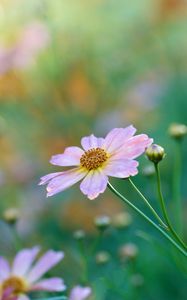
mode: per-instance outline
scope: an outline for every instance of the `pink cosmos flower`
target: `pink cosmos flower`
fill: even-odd
[[[75,286],[71,291],[69,298],[69,300],[85,300],[91,293],[91,289],[92,288],[88,287]]]
[[[59,154],[52,156],[51,161],[50,159],[51,164],[66,167],[75,166],[75,167],[63,172],[58,172],[49,174],[41,178],[40,185],[48,183],[47,188],[47,196],[51,196],[65,190],[74,184],[83,179],[80,185],[80,190],[91,200],[96,198],[99,194],[104,192],[107,186],[109,176],[121,178],[125,178],[136,175],[138,172],[137,168],[139,163],[134,159],[142,154],[145,150],[145,149],[154,141],[144,134],[134,136],[136,129],[131,125],[125,128],[115,128],[108,133],[105,138],[98,138],[93,135],[82,138],[81,143],[83,149],[76,147],[70,147],[66,148],[63,154]]]
[[[66,288],[62,279],[57,277],[46,279],[41,280],[41,277],[50,269],[63,259],[64,255],[63,252],[56,252],[52,250],[47,251],[33,266],[33,264],[37,255],[39,252],[39,247],[34,247],[30,249],[24,249],[17,253],[15,258],[11,267],[6,259],[0,256],[0,300],[12,300],[16,297],[17,300],[29,299],[26,294],[31,291],[46,291],[53,292],[64,291]]]

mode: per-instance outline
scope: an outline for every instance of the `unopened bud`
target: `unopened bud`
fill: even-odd
[[[96,258],[94,259],[96,259],[96,263],[99,264],[106,264],[110,259],[111,258],[110,253],[109,253],[106,251],[101,251],[96,254]]]
[[[120,247],[119,251],[119,255],[122,260],[130,259],[134,259],[138,254],[138,248],[135,244],[131,243],[128,243],[126,244],[121,247]]]
[[[138,287],[142,286],[144,283],[144,277],[140,274],[136,273],[138,274],[133,274],[130,279],[131,282],[133,286]]]
[[[165,152],[164,148],[156,144],[153,144],[146,149],[146,154],[149,160],[155,163],[159,163],[165,156]]]
[[[73,234],[74,238],[77,240],[81,240],[85,238],[85,231],[81,229],[80,230],[76,230]]]
[[[155,169],[153,165],[154,164],[152,164],[145,166],[143,169],[142,174],[146,177],[152,177],[155,173]]]
[[[127,227],[132,223],[132,219],[131,215],[127,212],[123,212],[116,214],[112,219],[112,223],[114,227],[118,229],[122,229]]]
[[[187,126],[183,124],[180,124],[175,123],[171,124],[168,130],[169,133],[171,137],[172,137],[179,140],[180,139],[182,139],[186,134],[187,136]]]
[[[14,225],[16,223],[20,216],[20,213],[18,209],[16,208],[8,208],[10,209],[6,209],[3,214],[3,217],[4,221],[12,225]]]
[[[104,216],[99,216],[95,218],[94,222],[96,227],[101,231],[103,231],[107,229],[110,225],[111,221],[109,216],[103,215]]]

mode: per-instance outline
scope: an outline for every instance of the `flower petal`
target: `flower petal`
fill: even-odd
[[[31,291],[55,291],[53,292],[63,291],[67,288],[66,287],[63,280],[60,278],[49,278],[51,279],[42,280],[38,282],[32,286]]]
[[[120,159],[116,160],[114,160],[110,161],[110,159],[104,168],[103,171],[107,176],[109,176],[121,178],[127,178],[127,177],[136,175],[138,172],[137,168],[138,164],[138,162],[134,160]]]
[[[3,300],[17,300],[17,298],[14,294],[13,296],[14,289],[13,287],[9,287],[5,289],[2,293],[1,295],[0,293],[0,299]]]
[[[50,181],[47,187],[47,196],[51,196],[56,194],[68,188],[79,181],[89,172],[81,168],[75,168],[64,172],[61,172],[61,174]]]
[[[7,260],[0,256],[0,282],[7,278],[9,276],[10,272],[10,268],[9,264]]]
[[[19,252],[18,253],[15,258],[14,261],[12,270],[12,274],[22,277],[23,276],[27,273],[36,257],[40,249],[39,247],[34,247],[31,249],[24,249]]]
[[[92,133],[92,135],[85,137],[84,136],[81,140],[81,144],[84,150],[86,151],[92,148],[101,148],[103,144],[104,140],[103,138],[99,138],[95,137]]]
[[[91,293],[91,289],[92,288],[88,287],[75,286],[71,291],[70,295],[69,300],[83,300],[87,298]]]
[[[54,172],[56,173],[51,173],[44,176],[40,178],[40,180],[39,185],[43,185],[47,183],[52,179],[56,177],[61,174],[63,174],[63,172]]]
[[[69,147],[67,148],[66,148],[63,154],[59,154],[52,156],[52,157],[50,161],[51,164],[61,166],[76,166],[80,165],[80,159],[84,152],[81,148],[77,147]]]
[[[127,140],[133,136],[136,131],[136,129],[131,125],[125,128],[115,128],[108,133],[103,144],[103,148],[109,153],[112,153],[121,147],[125,142]]]
[[[146,148],[153,143],[153,139],[150,139],[147,135],[143,134],[141,134],[131,138],[127,141],[124,144],[111,158],[112,159],[119,159],[124,158],[129,159],[133,159],[139,156],[143,153],[144,153]]]
[[[50,269],[54,266],[61,260],[63,259],[64,255],[64,253],[62,252],[56,252],[52,250],[50,250],[44,254],[38,261],[31,270],[28,274],[27,277],[28,282],[32,283],[35,282],[44,274]]]
[[[27,295],[23,294],[20,294],[19,297],[18,295],[16,299],[19,300],[30,300],[30,299]],[[12,300],[12,299],[11,298],[11,300]]]
[[[87,197],[91,200],[95,199],[99,194],[104,192],[107,186],[108,181],[108,177],[99,169],[95,170],[93,170],[89,172],[87,176],[85,177],[80,186],[80,188],[83,194],[87,195]]]

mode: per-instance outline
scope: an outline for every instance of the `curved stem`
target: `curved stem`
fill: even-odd
[[[168,230],[168,227],[167,226],[162,220],[154,209],[149,202],[145,197],[140,191],[137,187],[133,182],[129,176],[128,180],[129,178],[129,181],[133,187],[141,197],[145,203],[149,208],[153,214],[159,222],[162,227],[167,230]]]
[[[165,231],[156,224],[146,215],[138,208],[133,204],[126,198],[120,193],[108,182],[108,186],[110,190],[124,202],[139,214],[162,234],[173,246],[177,249],[186,257],[187,257],[187,252],[176,243]]]
[[[171,224],[167,213],[163,196],[161,188],[161,182],[159,169],[158,164],[155,164],[155,168],[156,172],[157,180],[158,194],[160,203],[164,218],[165,218],[166,224],[167,224],[169,229],[173,236],[180,244],[185,250],[187,250],[187,246],[185,244],[181,239],[173,228]]]

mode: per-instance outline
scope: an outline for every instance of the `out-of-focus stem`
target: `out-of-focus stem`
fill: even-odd
[[[82,259],[83,273],[82,280],[84,284],[87,284],[88,282],[88,262],[87,257],[85,253],[85,250],[83,241],[82,239],[77,241],[78,242],[78,246],[80,254]]]
[[[147,221],[163,235],[176,249],[186,257],[187,257],[187,251],[186,251],[178,244],[177,244],[175,240],[171,237],[160,227],[155,223],[146,215],[138,208],[133,204],[126,198],[120,193],[108,182],[108,186],[110,190],[124,202],[140,215]]]
[[[181,177],[181,140],[176,140],[176,147],[174,163],[173,178],[173,198],[175,211],[176,219],[176,225],[179,232],[182,233],[182,216],[181,193],[180,189]]]

